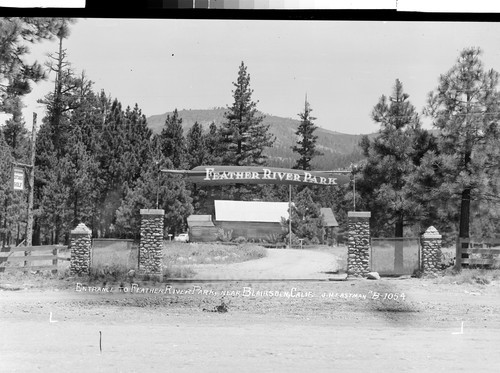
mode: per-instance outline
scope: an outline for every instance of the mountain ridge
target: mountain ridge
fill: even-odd
[[[357,163],[364,158],[358,145],[363,135],[346,134],[318,127],[314,134],[318,136],[317,149],[324,154],[313,158],[312,167],[319,170],[347,168],[353,163]],[[274,147],[265,149],[265,153],[269,158],[269,166],[284,167],[292,167],[299,156],[292,151],[291,147],[296,144],[297,137],[295,133],[300,122],[298,119],[286,118],[258,112],[258,114],[264,116],[263,123],[270,125],[270,132],[276,137]],[[182,120],[184,134],[197,122],[202,125],[205,132],[213,121],[219,127],[223,122],[226,108],[219,107],[211,109],[188,109],[178,110],[178,115]],[[167,116],[174,112],[166,112],[164,113],[147,117],[148,125],[154,133],[160,133]],[[371,137],[376,134],[366,134]]]

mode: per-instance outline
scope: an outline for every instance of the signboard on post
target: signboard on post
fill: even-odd
[[[18,167],[14,167],[13,170],[13,189],[16,190],[24,190],[24,171],[23,169]]]
[[[162,172],[185,175],[189,181],[194,183],[212,185],[237,184],[278,184],[301,185],[310,185],[335,186],[349,183],[350,177],[345,174],[335,174],[335,172],[321,171],[306,171],[294,169],[288,169],[267,167],[245,166],[240,167],[236,166],[200,166],[190,170],[162,170]]]

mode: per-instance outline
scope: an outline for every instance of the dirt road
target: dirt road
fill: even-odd
[[[195,279],[237,279],[241,280],[256,279],[324,279],[333,277],[332,272],[338,271],[338,265],[336,256],[328,252],[314,250],[274,249],[268,249],[266,257],[256,260],[246,262],[230,264],[212,264],[194,265],[192,267],[196,273]]]
[[[75,278],[54,289],[32,289],[0,292],[0,371],[8,372],[260,372],[496,372],[500,363],[498,348],[500,344],[500,284],[470,285],[439,284],[432,280],[329,281],[311,282],[290,281],[253,283],[249,281],[192,284],[174,283],[170,284],[140,283],[133,294],[130,284],[124,284],[128,291],[116,291],[117,284],[78,283],[82,279]],[[222,294],[228,306],[228,313],[208,312],[221,303]],[[140,289],[162,289],[162,294],[144,294]],[[105,287],[115,289],[110,292],[102,292]]]
[[[118,324],[108,312],[81,321],[61,320],[57,323],[50,323],[46,320],[2,323],[1,359],[3,372],[235,372],[438,372],[497,372],[499,361],[497,350],[500,341],[499,330],[479,329],[468,326],[462,335],[452,334],[460,329],[453,327],[429,328],[399,328],[381,323],[368,325],[336,320],[320,321],[301,320],[271,316],[265,318],[239,314],[221,315],[198,314],[189,316],[147,312],[138,317]],[[99,346],[100,337],[102,353]]]

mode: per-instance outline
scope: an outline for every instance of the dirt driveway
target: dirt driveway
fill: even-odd
[[[235,279],[239,280],[260,279],[325,279],[333,277],[332,273],[338,270],[337,256],[329,252],[315,250],[275,249],[267,249],[267,256],[261,259],[238,263],[230,264],[205,264],[192,266],[196,274],[195,279]]]

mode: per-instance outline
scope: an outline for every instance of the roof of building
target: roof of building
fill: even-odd
[[[190,227],[197,226],[197,227],[202,226],[214,226],[211,215],[190,215],[187,219],[188,226]]]
[[[337,221],[331,208],[322,208],[321,207],[320,212],[323,217],[324,222],[326,227],[338,227],[339,225]]]
[[[244,221],[249,222],[273,222],[280,223],[282,218],[288,218],[288,202],[273,202],[251,201],[215,200],[215,219],[218,221],[236,221],[240,222]]]

